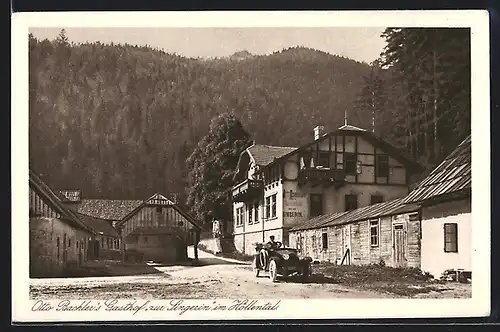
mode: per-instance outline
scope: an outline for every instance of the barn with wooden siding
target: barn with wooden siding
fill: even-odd
[[[88,225],[72,211],[66,207],[48,185],[44,183],[30,168],[29,173],[29,198],[30,232],[30,277],[39,277],[58,276],[67,268],[80,265],[89,259],[93,259],[95,231],[92,227]]]
[[[196,222],[194,218],[185,211],[177,204],[160,194],[156,194],[143,202],[115,225],[119,230],[122,242],[124,244],[125,254],[134,253],[142,260],[160,262],[182,261],[187,259],[187,245],[197,245],[201,228]]]
[[[416,205],[406,205],[402,203],[402,199],[398,199],[367,206],[347,212],[334,213],[313,218],[302,224],[293,228],[290,232],[291,245],[300,249],[303,255],[309,256],[318,261],[326,261],[341,264],[353,264],[358,265],[383,263],[388,266],[399,267],[420,267],[420,207]]]
[[[471,204],[471,137],[470,135],[448,156],[404,199],[404,203],[413,204],[418,204],[422,206],[422,237],[421,241],[422,269],[439,278],[445,270],[454,270],[470,276],[472,272],[472,248],[471,235],[472,231]]]

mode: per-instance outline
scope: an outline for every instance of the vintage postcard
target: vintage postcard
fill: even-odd
[[[489,163],[489,17],[487,11],[427,11],[277,12],[213,12],[17,13],[13,15],[12,120],[12,305],[14,322],[170,321],[376,318],[465,317],[487,316],[490,312],[490,180]]]

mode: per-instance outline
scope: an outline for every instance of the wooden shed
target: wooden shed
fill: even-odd
[[[419,206],[415,205],[406,205],[402,203],[402,198],[390,201],[371,205],[351,211],[324,215],[312,219],[294,228],[290,232],[291,245],[300,249],[303,254],[311,257],[317,261],[326,261],[341,264],[354,264],[358,265],[383,263],[388,266],[399,267],[420,267],[420,242],[421,234]]]

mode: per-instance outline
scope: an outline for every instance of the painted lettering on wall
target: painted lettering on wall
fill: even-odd
[[[307,199],[308,195],[304,193],[297,191],[292,190],[288,190],[284,192],[284,203],[283,216],[288,219],[288,221],[293,223],[305,220],[307,216],[307,208],[308,210]]]

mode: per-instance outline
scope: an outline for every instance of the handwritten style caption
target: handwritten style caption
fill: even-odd
[[[281,301],[272,302],[268,301],[250,300],[249,299],[228,301],[226,304],[215,301],[206,301],[202,303],[190,304],[184,300],[158,301],[142,300],[122,300],[112,299],[110,300],[72,300],[50,301],[38,300],[33,303],[30,311],[45,312],[53,311],[60,312],[96,312],[100,311],[115,312],[129,312],[134,315],[144,312],[176,312],[181,315],[191,311],[197,312],[202,311],[273,311],[278,310]]]

